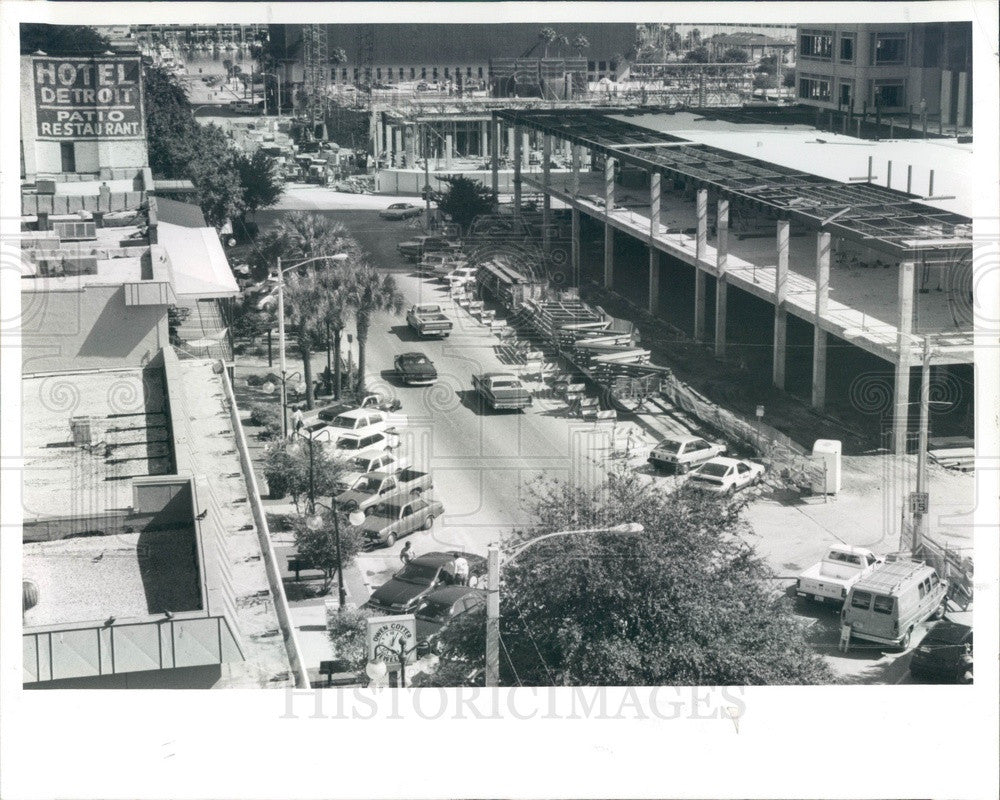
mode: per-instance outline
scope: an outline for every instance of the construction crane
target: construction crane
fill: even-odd
[[[303,55],[304,75],[303,88],[305,116],[309,123],[312,137],[316,138],[318,124],[323,128],[319,138],[326,139],[326,113],[329,100],[329,85],[330,81],[329,52],[326,26],[321,24],[309,24],[303,26]]]

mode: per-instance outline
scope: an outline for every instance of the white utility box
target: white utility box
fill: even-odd
[[[813,494],[838,494],[841,488],[841,464],[842,442],[838,440],[815,440],[811,457],[819,469],[813,480],[812,489]]]

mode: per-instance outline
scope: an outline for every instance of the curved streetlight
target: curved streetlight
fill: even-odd
[[[309,529],[315,531],[320,529],[323,525],[323,516],[315,512],[315,506],[319,506],[328,510],[333,520],[334,525],[336,556],[338,567],[338,593],[339,605],[338,612],[342,613],[346,607],[346,592],[343,579],[343,566],[341,560],[341,545],[338,512],[333,508],[321,503],[312,502],[311,515],[306,519],[306,524]],[[365,514],[359,510],[349,514],[348,519],[352,526],[358,526],[364,523]]]
[[[282,434],[285,439],[288,435],[288,426],[286,404],[287,400],[286,389],[286,370],[284,308],[284,276],[286,272],[320,260],[342,262],[347,260],[351,257],[346,253],[339,253],[331,255],[322,255],[309,258],[287,267],[282,267],[282,258],[278,256],[276,260],[277,284],[276,289],[279,338],[279,362],[282,381],[281,389],[282,427]]]
[[[499,546],[491,545],[488,550],[486,644],[486,670],[485,683],[486,687],[497,687],[499,683],[499,632],[500,570],[501,562]],[[630,522],[608,527],[559,531],[540,535],[522,544],[503,559],[502,564],[509,564],[527,549],[539,542],[557,537],[597,533],[638,534],[644,532],[644,525],[634,522]]]

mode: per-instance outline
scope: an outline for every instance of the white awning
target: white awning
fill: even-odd
[[[238,296],[239,290],[218,235],[213,228],[193,228],[161,222],[157,225],[158,243],[166,252],[170,262],[175,293],[178,297],[211,298]]]

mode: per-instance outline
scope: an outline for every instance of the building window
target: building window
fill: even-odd
[[[378,80],[382,80],[382,68],[377,66],[376,71],[376,76]],[[368,72],[367,69],[366,72]]]
[[[828,60],[832,59],[833,38],[832,31],[805,31],[800,34],[799,47],[799,56],[809,59]]]
[[[410,78],[411,80],[415,79],[416,75],[416,70],[413,66],[410,69]]]
[[[342,80],[346,82],[348,79],[348,69],[343,67],[342,72]]]
[[[902,64],[906,62],[906,34],[873,34],[872,59],[874,65]]]
[[[405,76],[405,71],[403,67],[398,68],[398,76],[399,80],[403,80]],[[412,74],[412,70],[411,68],[411,72]]]
[[[853,80],[841,80],[839,84],[838,107],[851,108],[852,104],[854,91],[853,88]]]
[[[68,173],[76,172],[75,149],[73,142],[60,142],[61,172]]]
[[[444,75],[445,79],[450,78],[450,68],[446,67],[444,69]]]
[[[436,81],[438,78],[438,68],[433,66],[432,71],[432,79]]]
[[[425,67],[421,67],[421,79],[426,79],[427,77],[427,68]]]
[[[354,68],[353,69],[353,78],[355,82],[358,82],[360,78],[360,69],[356,67]]]
[[[588,61],[588,70],[591,74],[592,73],[596,71],[596,66],[594,61]]]
[[[855,37],[852,33],[851,35],[841,35],[840,42],[839,61],[843,63],[853,63],[855,56]]]
[[[467,67],[466,70],[466,76],[470,78],[472,77],[472,67]]]
[[[798,96],[802,99],[812,100],[822,102],[831,102],[831,88],[829,79],[822,78],[818,76],[805,76],[799,75],[799,89]]]
[[[888,79],[886,80],[875,80],[870,83],[870,101],[877,107],[884,108],[898,108],[906,105],[905,79]]]
[[[482,66],[478,67],[478,77],[479,79],[483,79],[484,75],[484,71]]]
[[[607,62],[605,61],[599,61],[598,64],[598,71],[601,72],[606,72],[607,68]]]

